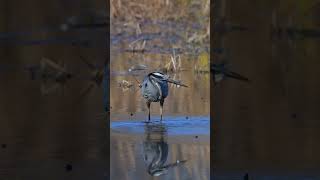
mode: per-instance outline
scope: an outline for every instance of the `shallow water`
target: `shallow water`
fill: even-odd
[[[144,127],[147,125],[160,125],[165,126],[169,135],[195,135],[199,134],[204,135],[210,135],[210,122],[209,117],[172,117],[167,116],[163,117],[163,121],[162,122],[158,116],[155,120],[155,118],[151,121],[150,122],[145,120],[137,120],[117,121],[111,122],[110,127],[115,131],[125,133],[130,133],[137,134],[144,133]]]
[[[110,124],[111,132],[111,145],[110,149],[111,165],[111,179],[143,180],[153,178],[148,172],[148,163],[145,162],[143,152],[144,144],[149,141],[147,137],[151,136],[155,138],[156,144],[151,143],[152,148],[167,148],[168,154],[164,160],[166,164],[173,163],[177,160],[186,160],[188,161],[175,167],[169,168],[166,173],[161,175],[158,179],[177,179],[186,180],[201,179],[208,180],[210,176],[210,119],[208,115],[209,109],[209,92],[207,75],[196,75],[192,72],[182,72],[174,76],[181,77],[187,82],[190,88],[182,88],[170,87],[168,96],[165,101],[163,121],[160,121],[159,111],[160,103],[151,103],[151,121],[147,122],[147,108],[144,99],[141,97],[139,89],[133,89],[124,91],[117,86],[116,78],[129,79],[133,77],[129,75],[111,75],[111,120]],[[157,157],[156,152],[152,152],[151,157]],[[201,89],[197,84],[204,84]],[[191,93],[197,91],[201,93]]]
[[[185,180],[202,179],[209,179],[210,172],[210,168],[209,117],[190,117],[187,119],[184,117],[166,117],[163,121],[155,120],[157,121],[147,122],[142,120],[120,121],[111,122],[110,126],[111,128],[111,179],[120,179],[137,180],[150,179],[154,175],[161,174],[159,179],[181,179]],[[174,164],[178,161],[183,163]]]

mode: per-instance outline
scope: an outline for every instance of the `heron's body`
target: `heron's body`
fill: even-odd
[[[141,85],[141,94],[146,100],[146,101],[148,108],[149,114],[148,118],[150,121],[150,108],[151,102],[160,102],[160,111],[161,119],[162,121],[162,116],[164,100],[168,96],[169,92],[168,82],[176,84],[187,87],[178,81],[177,81],[170,79],[169,76],[159,72],[152,72],[147,75],[144,79]]]
[[[141,89],[142,95],[147,101],[152,102],[158,102],[164,99],[168,96],[168,83],[165,79],[163,75],[162,77],[163,74],[159,73],[150,73],[144,78]]]

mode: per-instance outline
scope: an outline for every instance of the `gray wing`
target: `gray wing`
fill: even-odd
[[[141,90],[141,95],[148,101],[154,102],[159,101],[160,93],[158,88],[154,86],[149,77],[148,75],[147,77],[145,77],[142,83]]]

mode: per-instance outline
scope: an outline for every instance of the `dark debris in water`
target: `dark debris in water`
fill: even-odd
[[[243,179],[245,180],[249,180],[249,176],[248,173],[246,173]]]
[[[66,164],[65,166],[65,170],[68,172],[72,171],[72,167],[73,168],[71,164]]]
[[[7,144],[1,144],[1,148],[5,149],[7,146]]]

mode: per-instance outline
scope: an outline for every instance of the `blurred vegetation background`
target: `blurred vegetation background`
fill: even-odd
[[[318,108],[320,104],[319,94],[320,86],[319,75],[320,77],[319,44],[320,31],[319,22],[319,1],[311,0],[302,1],[298,0],[286,1],[256,1],[246,0],[242,1],[224,0],[217,0],[213,12],[217,21],[222,20],[228,24],[236,24],[247,28],[247,31],[239,32],[215,32],[214,37],[214,48],[220,48],[227,49],[229,53],[227,57],[214,53],[214,62],[223,61],[226,57],[232,65],[232,69],[243,72],[252,82],[249,86],[235,81],[225,81],[222,86],[213,88],[214,93],[211,100],[213,109],[212,113],[214,130],[214,153],[212,157],[216,171],[249,173],[260,172],[264,174],[272,174],[278,172],[308,174],[312,172],[319,172],[319,161],[320,157],[317,153],[320,149],[319,139],[320,115]]]
[[[90,178],[97,179],[104,179],[108,176],[107,161],[109,156],[106,152],[108,147],[105,124],[106,120],[102,118],[97,118],[98,113],[103,113],[102,88],[95,88],[85,96],[80,97],[80,91],[88,86],[90,72],[84,63],[80,60],[79,55],[86,57],[94,64],[102,65],[106,58],[105,49],[106,29],[100,28],[73,28],[71,24],[86,24],[91,21],[86,17],[92,17],[93,21],[105,16],[106,1],[102,0],[90,1],[86,0],[70,1],[59,0],[51,1],[32,0],[28,1],[10,0],[0,0],[0,7],[0,97],[0,142],[1,146],[0,153],[0,179],[86,179]],[[57,63],[65,62],[68,70],[76,76],[66,83],[64,89],[60,88],[47,95],[41,93],[42,82],[38,75],[35,79],[31,78],[29,67],[38,67],[43,56]],[[63,24],[69,24],[70,28],[61,28]]]

